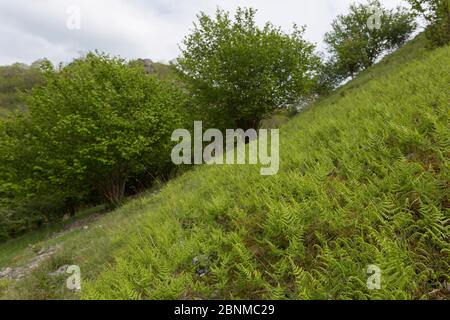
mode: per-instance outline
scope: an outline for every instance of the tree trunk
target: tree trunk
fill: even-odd
[[[122,205],[125,192],[126,179],[126,175],[121,173],[113,173],[105,182],[103,189],[103,193],[108,204],[112,208],[116,208]]]
[[[249,129],[253,129],[257,130],[259,129],[261,120],[256,118],[254,119],[242,119],[237,121],[237,123],[238,129],[242,129],[245,131]]]
[[[69,215],[71,217],[75,216],[76,212],[76,200],[73,198],[68,198],[67,200],[66,198],[65,209],[65,213]]]

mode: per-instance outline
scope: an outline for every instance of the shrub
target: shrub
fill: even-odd
[[[128,179],[147,172],[151,175],[170,169],[171,132],[182,125],[182,107],[186,99],[185,94],[172,85],[147,74],[142,68],[129,66],[124,60],[97,53],[89,53],[85,58],[77,60],[67,66],[56,69],[48,62],[43,64],[47,82],[45,86],[34,89],[28,100],[29,113],[6,123],[7,138],[0,145],[10,155],[6,165],[9,172],[6,182],[20,185],[19,191],[15,193],[15,197],[28,197],[32,195],[46,195],[55,193],[62,196],[69,211],[73,212],[76,205],[95,194],[101,194],[110,205],[115,206],[121,203]]]
[[[446,0],[407,0],[412,5],[413,9],[418,15],[422,15],[428,23],[428,27],[426,31],[426,35],[433,45],[438,46],[442,46],[450,43],[450,1]]]
[[[332,22],[332,30],[325,35],[325,42],[328,46],[331,57],[330,62],[333,68],[327,68],[326,71],[333,71],[330,75],[333,79],[340,80],[355,76],[359,72],[373,65],[376,61],[384,52],[395,49],[404,44],[416,27],[412,14],[401,8],[390,10],[383,8],[378,0],[372,0],[364,4],[351,4],[348,14],[339,16]]]

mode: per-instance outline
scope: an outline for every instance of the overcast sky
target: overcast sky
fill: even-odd
[[[40,58],[46,57],[54,62],[68,62],[82,53],[96,49],[129,59],[138,58],[149,58],[155,61],[168,61],[174,59],[179,53],[178,45],[192,26],[198,12],[213,13],[218,6],[227,10],[235,10],[237,6],[258,8],[257,19],[259,24],[269,21],[289,31],[294,23],[307,26],[306,38],[322,47],[323,34],[328,31],[332,20],[339,14],[345,12],[350,3],[364,1],[342,0],[168,0],[0,0],[0,65],[18,62],[30,63]],[[400,0],[380,0],[386,7],[394,7],[405,3]],[[81,12],[78,29],[77,9]]]

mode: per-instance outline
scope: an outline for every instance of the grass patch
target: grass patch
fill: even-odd
[[[83,280],[92,278],[99,273],[112,261],[115,250],[125,244],[126,236],[138,225],[142,223],[143,215],[141,208],[159,200],[150,196],[155,190],[151,190],[146,193],[135,197],[120,209],[110,213],[105,213],[93,221],[88,221],[74,228],[66,229],[70,224],[79,222],[92,215],[105,211],[102,206],[80,212],[74,219],[59,225],[54,225],[45,230],[28,234],[0,245],[3,267],[23,266],[36,255],[40,249],[58,246],[56,253],[46,260],[27,277],[20,281],[0,279],[0,299],[79,299],[79,293],[71,291],[66,288],[66,280],[69,275],[53,276],[48,275],[64,265],[77,265],[81,267]]]

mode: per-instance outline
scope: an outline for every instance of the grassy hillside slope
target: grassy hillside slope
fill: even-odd
[[[160,203],[141,209],[149,213],[145,221],[127,241],[127,245],[117,253],[114,264],[84,288],[83,297],[120,299],[139,298],[161,299],[184,298],[190,299],[201,298],[339,299],[394,298],[402,299],[431,298],[439,294],[445,297],[450,267],[450,224],[449,177],[450,136],[449,123],[450,47],[430,52],[423,52],[407,63],[401,63],[401,56],[364,74],[365,80],[351,84],[298,116],[281,129],[281,171],[276,177],[261,177],[256,167],[246,166],[202,167],[168,184],[158,196]],[[378,265],[382,272],[382,289],[370,291],[366,287],[368,265]],[[415,43],[401,51],[414,50]],[[370,72],[379,75],[371,80]]]
[[[281,128],[281,166],[278,176],[262,177],[257,166],[201,166],[171,181],[156,195],[146,195],[95,222],[86,229],[72,231],[57,239],[41,242],[39,246],[60,245],[59,252],[21,281],[0,281],[0,298],[44,298],[163,299],[243,298],[306,299],[449,298],[448,285],[450,281],[450,123],[450,46],[429,52],[423,49],[423,38],[419,37],[327,98],[315,104]],[[81,293],[71,293],[64,287],[67,276],[52,277],[47,274],[66,264],[80,265],[83,280]],[[366,285],[368,265],[378,265],[382,271],[381,290],[368,290]]]

